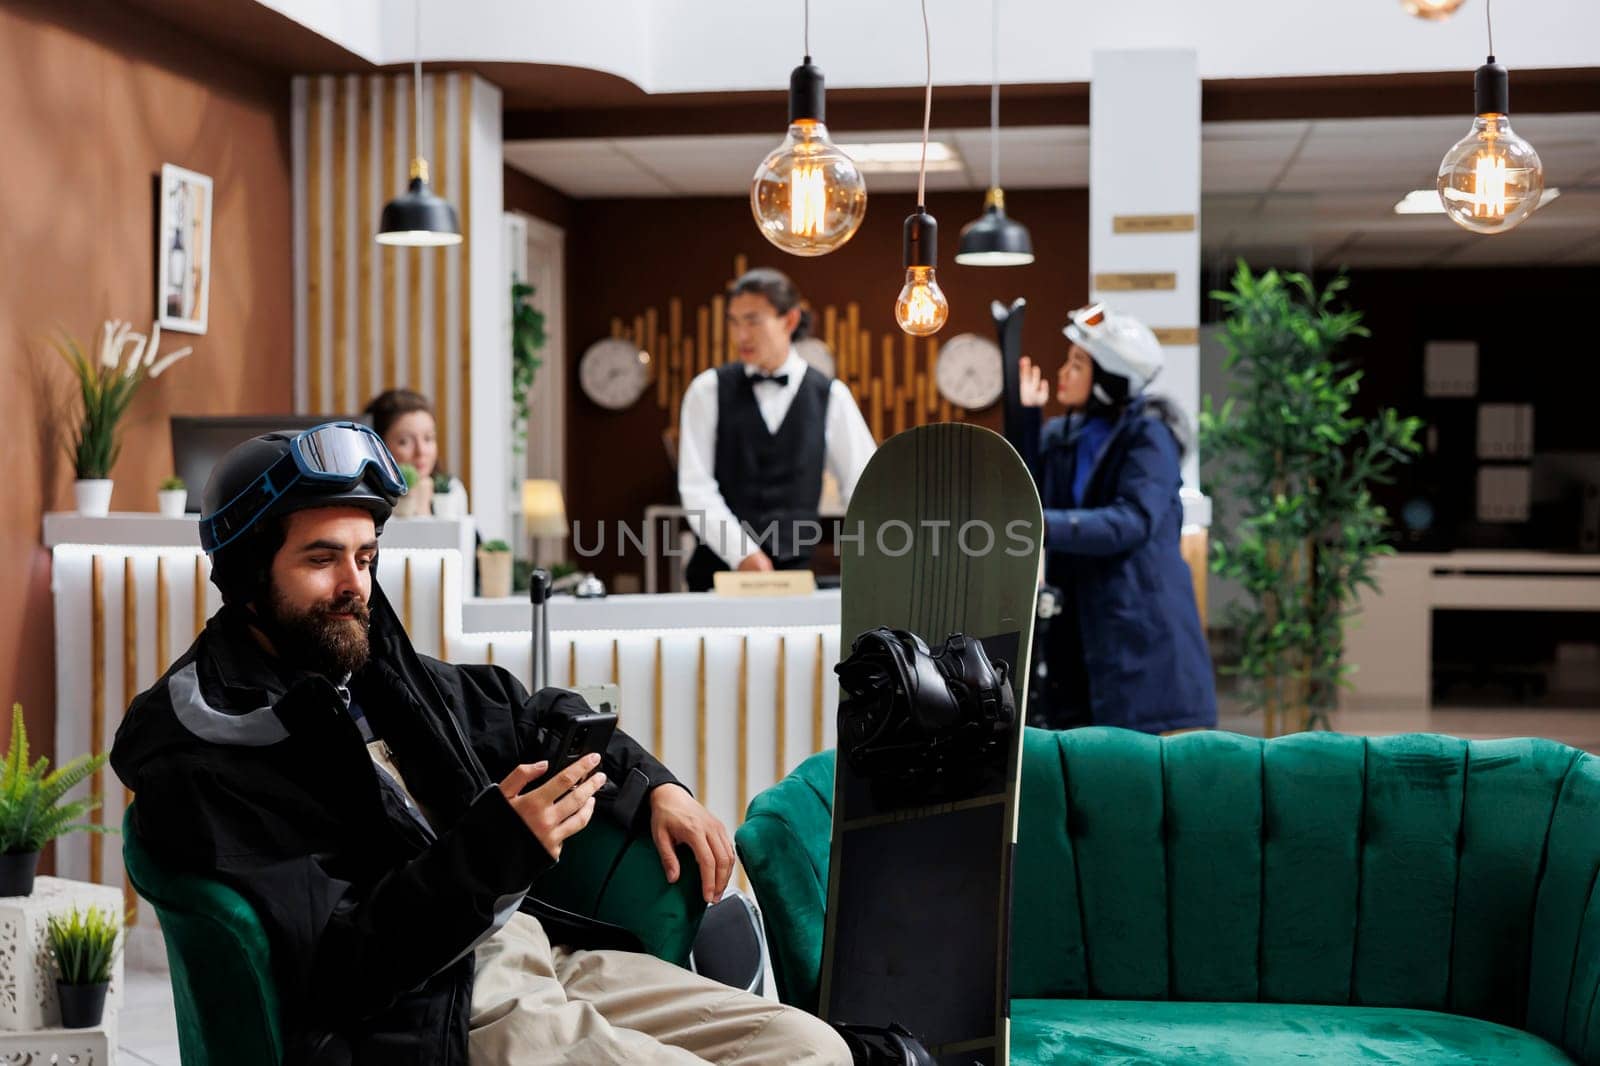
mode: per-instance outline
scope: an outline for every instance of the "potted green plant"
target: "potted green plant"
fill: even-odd
[[[182,517],[185,512],[188,494],[186,484],[181,477],[172,476],[163,479],[160,483],[157,495],[160,514],[166,517]]]
[[[97,355],[92,360],[72,337],[64,332],[55,341],[56,350],[71,369],[76,380],[81,406],[72,442],[68,445],[76,476],[75,491],[77,510],[84,515],[101,516],[108,514],[112,489],[111,471],[120,453],[119,423],[140,387],[192,352],[188,346],[159,357],[160,325],[154,324],[149,336],[132,332],[130,324],[115,319],[104,323]]]
[[[47,933],[50,951],[58,972],[56,983],[62,1026],[69,1029],[89,1028],[100,1024],[114,964],[121,947],[121,924],[114,911],[91,906],[80,912],[75,906],[68,913],[47,915]]]
[[[484,543],[477,551],[477,557],[481,596],[489,598],[505,598],[512,594],[513,561],[510,547],[504,540],[494,539]]]
[[[399,469],[407,487],[407,493],[398,500],[392,513],[398,517],[410,517],[425,513],[423,494],[416,491],[421,479],[418,471],[414,465],[407,463],[400,463]]]
[[[1269,270],[1258,277],[1241,261],[1230,290],[1212,293],[1226,311],[1221,337],[1231,378],[1228,398],[1218,410],[1208,398],[1200,420],[1202,454],[1207,458],[1208,483],[1245,512],[1232,522],[1220,509],[1213,525],[1215,572],[1240,582],[1248,599],[1227,614],[1240,638],[1238,673],[1248,705],[1263,712],[1265,734],[1327,726],[1348,669],[1343,664],[1344,628],[1360,586],[1373,587],[1372,560],[1393,550],[1386,542],[1388,515],[1372,496],[1370,486],[1389,481],[1391,469],[1416,455],[1421,422],[1385,407],[1370,419],[1350,414],[1362,378],[1335,354],[1346,339],[1368,335],[1357,312],[1341,305],[1348,279],[1339,276],[1320,291],[1306,275]]]
[[[40,850],[49,840],[72,830],[107,832],[107,828],[80,821],[100,804],[98,796],[63,802],[63,796],[106,764],[106,754],[83,755],[47,774],[48,757],[29,763],[29,749],[21,703],[13,706],[12,732],[4,763],[0,765],[0,896],[25,896],[31,894]]]

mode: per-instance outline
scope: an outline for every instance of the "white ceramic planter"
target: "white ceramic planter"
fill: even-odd
[[[464,509],[463,504],[464,494],[452,491],[448,493],[434,493],[432,503],[432,512],[435,517],[446,519],[458,520],[464,517]]]
[[[165,517],[182,517],[185,513],[188,493],[186,489],[175,489],[173,490],[158,490],[157,494],[160,514]]]
[[[94,517],[105,517],[109,512],[113,486],[113,479],[78,479],[74,484],[77,511],[82,515]]]

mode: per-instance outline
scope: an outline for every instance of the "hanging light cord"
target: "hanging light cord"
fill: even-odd
[[[421,114],[421,96],[420,17],[421,0],[414,0],[414,72],[413,87],[414,93],[413,120],[414,134],[413,157],[413,170],[416,170],[415,161],[422,159]]]
[[[1489,54],[1492,58],[1495,54],[1495,50],[1493,42],[1492,15],[1492,0],[1486,0],[1485,8],[1486,14],[1486,25],[1488,37],[1488,42]]]
[[[809,58],[811,54],[809,43],[809,0],[805,0],[804,7],[804,55]]]
[[[990,152],[991,174],[990,189],[999,188],[998,161],[999,81],[998,0],[991,0],[992,30],[992,62],[991,113],[991,139]]]
[[[926,0],[921,0],[922,17],[924,25],[926,76],[925,103],[918,188],[918,207],[925,206],[925,184],[927,148],[930,127],[932,82],[931,73],[931,36],[929,31]]]

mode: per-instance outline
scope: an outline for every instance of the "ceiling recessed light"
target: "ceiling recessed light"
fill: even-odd
[[[903,142],[869,142],[849,144],[840,142],[836,146],[850,156],[861,171],[883,173],[918,172],[922,148],[920,140]],[[927,147],[927,171],[949,171],[963,169],[962,157],[953,147],[942,142],[930,141]]]
[[[1445,209],[1436,189],[1421,189],[1408,192],[1402,200],[1396,203],[1393,209],[1395,214],[1443,214]],[[1560,188],[1550,187],[1543,191],[1538,206],[1541,208],[1560,195]]]

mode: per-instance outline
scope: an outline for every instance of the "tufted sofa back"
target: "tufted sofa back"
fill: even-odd
[[[1430,735],[1369,738],[1306,733],[1269,741],[1205,731],[1162,738],[1110,728],[1061,732],[1027,731],[1012,934],[1011,996],[1351,1004],[1421,1008],[1472,1016],[1533,1031],[1584,1061],[1599,1062],[1600,900],[1593,891],[1600,864],[1600,759],[1542,740],[1469,741]],[[815,1009],[826,889],[833,753],[815,756],[753,802],[737,842],[767,916],[778,989],[786,1001]]]

